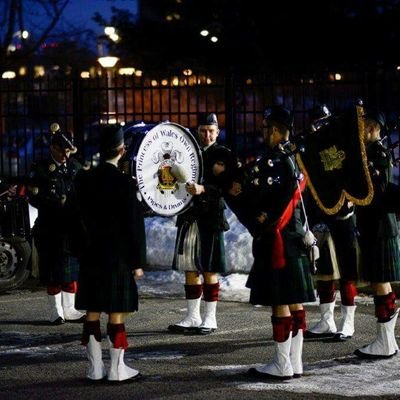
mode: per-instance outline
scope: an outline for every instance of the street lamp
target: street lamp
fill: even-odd
[[[110,69],[114,67],[119,60],[119,58],[118,57],[110,56],[105,56],[103,57],[99,57],[98,60],[99,64],[108,71]]]
[[[106,87],[107,92],[108,106],[107,113],[108,115],[113,112],[113,100],[111,94],[112,94],[111,90],[112,84],[112,68],[116,65],[119,60],[119,58],[117,57],[109,56],[105,56],[103,57],[99,57],[98,60],[99,64],[106,70],[107,80],[107,89]]]

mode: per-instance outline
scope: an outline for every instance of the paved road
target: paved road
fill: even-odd
[[[0,294],[0,399],[192,399],[210,400],[215,399],[294,399],[366,399],[371,398],[400,399],[400,355],[388,360],[376,362],[362,362],[352,355],[354,349],[371,341],[375,334],[374,308],[369,300],[358,306],[356,314],[356,334],[352,340],[345,343],[337,343],[326,341],[307,341],[304,347],[305,374],[302,378],[278,384],[258,381],[247,377],[245,373],[249,367],[265,362],[271,358],[273,348],[270,310],[266,308],[257,308],[245,303],[222,301],[218,307],[219,330],[210,336],[187,336],[170,334],[165,330],[169,323],[178,321],[184,314],[185,301],[181,298],[165,298],[142,295],[140,312],[129,318],[127,325],[130,347],[125,355],[128,363],[141,371],[144,376],[143,381],[127,384],[94,384],[84,379],[87,364],[84,349],[79,343],[81,325],[69,323],[55,328],[46,324],[47,299],[43,288],[27,289]],[[310,323],[317,319],[317,306],[307,305],[307,317]],[[108,363],[107,347],[103,340],[103,356]],[[101,324],[104,330],[106,321]]]

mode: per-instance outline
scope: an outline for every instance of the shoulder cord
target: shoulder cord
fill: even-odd
[[[310,227],[309,227],[307,214],[305,208],[304,202],[301,190],[300,189],[299,180],[301,177],[302,173],[298,174],[296,171],[296,166],[292,158],[290,156],[289,159],[291,163],[294,170],[295,180],[296,178],[296,184],[299,190],[300,196],[301,207],[304,215],[305,221],[304,225],[305,229],[306,232],[310,230]],[[304,176],[303,179],[305,179]]]

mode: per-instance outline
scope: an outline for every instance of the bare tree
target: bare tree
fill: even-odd
[[[11,65],[20,60],[26,60],[30,58],[39,50],[41,46],[54,30],[70,0],[3,0],[0,10],[0,65]],[[29,36],[22,33],[29,30]]]

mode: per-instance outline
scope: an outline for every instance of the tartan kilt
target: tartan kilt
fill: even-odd
[[[179,226],[176,239],[173,263],[173,269],[182,272],[197,271],[201,273],[205,272],[222,273],[226,273],[226,262],[225,255],[224,234],[220,231],[212,231],[204,228],[200,229],[196,221],[190,223],[186,222]]]
[[[52,284],[61,284],[73,282],[78,280],[79,272],[79,263],[77,258],[75,257],[63,255],[49,250],[48,251],[44,251],[38,252],[39,260],[39,278],[41,283],[45,285]]]
[[[109,313],[113,312],[120,313],[130,313],[138,310],[138,291],[136,283],[131,270],[119,268],[115,270],[107,271],[98,271],[84,268],[84,265],[81,269],[78,284],[78,289],[75,302],[76,308],[85,310]]]
[[[361,275],[363,280],[371,282],[389,282],[400,281],[400,258],[399,241],[397,236],[393,237],[387,238],[380,238],[374,245],[368,242],[363,244],[361,249],[362,267]]]
[[[246,286],[250,288],[250,303],[254,305],[274,306],[311,302],[316,300],[309,260],[307,255],[303,252],[293,255],[286,254],[286,266],[281,269],[275,269],[271,267],[271,259],[272,249],[271,244],[264,242],[259,245],[263,245],[261,254],[255,253],[254,263],[247,282]]]

